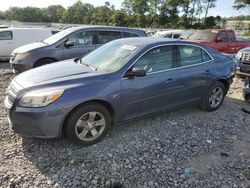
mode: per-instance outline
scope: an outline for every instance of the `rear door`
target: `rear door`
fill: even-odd
[[[97,48],[113,40],[119,39],[122,38],[122,31],[110,30],[103,30],[99,29],[101,30],[96,30],[96,48]]]
[[[94,31],[81,31],[67,38],[60,46],[60,48],[63,48],[63,53],[64,59],[76,58],[79,57],[83,56],[87,54],[95,49],[94,38]],[[64,46],[65,44],[65,43],[69,42],[69,41],[73,43],[73,46],[68,48]]]
[[[10,56],[10,55],[15,48],[16,47],[15,44],[14,33],[11,31],[0,31],[0,58],[9,58]]]
[[[213,62],[212,57],[208,55],[208,53],[199,47],[190,45],[177,45],[178,63],[178,71],[176,72],[178,75],[178,81],[179,87],[182,93],[182,98],[179,104],[182,105],[193,102],[199,101],[206,91],[209,86],[213,83],[214,79],[212,74],[213,70],[217,66]]]

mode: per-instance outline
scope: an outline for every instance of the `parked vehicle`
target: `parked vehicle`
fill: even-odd
[[[238,52],[242,48],[250,46],[250,41],[239,41],[237,40],[235,32],[232,30],[228,30],[223,29],[219,30],[208,30],[198,31],[192,34],[189,38],[189,40],[197,42],[214,48],[221,52],[230,54],[234,54]]]
[[[23,45],[34,42],[42,40],[47,38],[52,35],[51,31],[46,29],[28,28],[7,28],[5,29],[1,29],[0,32],[0,60],[9,60],[11,54],[14,49]]]
[[[21,47],[14,50],[11,56],[10,63],[11,67],[13,68],[14,72],[22,72],[43,65],[52,63],[58,61],[83,56],[104,44],[112,40],[129,37],[145,37],[146,33],[142,30],[129,28],[117,27],[87,26],[82,27],[72,27],[62,31],[40,42],[34,43],[27,45]]]
[[[134,38],[115,40],[94,51],[83,58],[71,59],[34,69],[23,73],[14,78],[7,90],[7,96],[5,102],[9,121],[12,128],[15,132],[32,137],[49,138],[65,135],[69,138],[85,145],[96,143],[107,133],[111,125],[160,111],[171,111],[191,105],[199,105],[207,111],[217,110],[222,103],[232,81],[235,65],[234,61],[206,46],[190,42],[151,38]]]
[[[165,31],[158,31],[151,37],[162,38],[167,38],[182,39],[188,39],[189,36],[192,35],[193,32],[189,30],[167,30]]]
[[[0,29],[10,28],[9,27],[8,25],[4,25],[0,24]]]
[[[244,48],[240,50],[239,50],[235,57],[236,61],[236,75],[242,78],[250,77],[250,47],[246,47],[248,48]]]

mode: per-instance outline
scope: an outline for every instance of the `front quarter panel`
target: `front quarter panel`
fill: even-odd
[[[119,79],[115,79],[109,79],[96,81],[91,84],[83,85],[68,89],[65,90],[63,94],[59,99],[55,101],[55,104],[66,110],[68,114],[75,108],[80,105],[87,102],[92,101],[102,101],[107,103],[111,105],[114,111],[115,111],[116,119],[119,119],[119,117],[121,113],[121,82]]]

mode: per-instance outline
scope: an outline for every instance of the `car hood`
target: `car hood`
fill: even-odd
[[[96,71],[84,65],[81,65],[74,62],[74,58],[69,60],[62,61],[48,65],[47,65],[30,70],[20,74],[15,78],[15,82],[16,82],[21,86],[26,89],[30,88],[31,87],[37,87],[43,85],[55,85],[53,86],[60,84],[64,85],[65,84],[75,84],[77,83],[72,80],[76,80],[80,81],[76,84],[82,84],[82,79],[84,78],[85,80],[89,78],[95,77],[99,75],[104,75],[108,73],[104,72]]]
[[[36,42],[34,43],[29,44],[25,45],[24,45],[15,49],[13,52],[14,53],[25,53],[30,51],[36,49],[43,47],[48,46],[48,44],[41,42]]]

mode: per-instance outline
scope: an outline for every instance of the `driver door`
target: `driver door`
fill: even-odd
[[[95,49],[95,46],[93,41],[94,37],[94,31],[82,31],[78,33],[77,33],[65,40],[64,44],[64,48],[63,52],[64,56],[64,59],[68,59],[75,58],[83,56],[87,54]],[[74,45],[70,47],[67,47],[65,44],[68,42],[69,42]]]
[[[123,114],[125,120],[147,114],[162,110],[168,107],[175,105],[176,92],[178,89],[178,75],[175,69],[172,69],[173,65],[173,56],[174,54],[172,46],[160,46],[162,47],[157,47],[151,50],[146,53],[136,62],[132,68],[137,68],[146,70],[146,76],[139,76],[131,78],[123,78],[122,83],[122,97],[124,110],[125,114]]]

